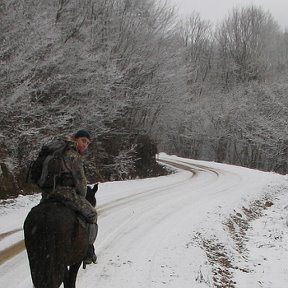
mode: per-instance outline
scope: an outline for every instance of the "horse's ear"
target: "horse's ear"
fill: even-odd
[[[94,185],[92,189],[93,193],[95,194],[98,190],[98,183],[94,184]]]
[[[98,183],[96,187],[95,186],[95,185],[91,188],[92,187],[87,185],[87,189],[86,200],[88,200],[90,204],[94,207],[96,206],[96,199],[95,194],[98,189]]]

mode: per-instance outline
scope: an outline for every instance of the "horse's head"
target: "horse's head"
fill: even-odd
[[[96,205],[96,199],[95,195],[98,189],[98,183],[97,183],[92,186],[87,186],[87,190],[86,199],[90,202],[93,207],[97,206]]]

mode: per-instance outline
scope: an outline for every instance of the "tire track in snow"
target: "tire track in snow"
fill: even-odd
[[[0,251],[0,265],[7,261],[13,257],[17,255],[25,249],[24,239],[14,244],[8,248],[4,249],[5,250]]]
[[[223,181],[220,179],[221,172],[209,167],[206,171],[203,167],[198,167],[192,163],[176,163],[165,160],[165,164],[189,171],[194,175],[189,180],[175,185],[170,189],[155,189],[154,193],[148,193],[136,201],[131,203],[133,206],[115,206],[111,216],[106,219],[101,218],[101,227],[108,227],[106,231],[102,231],[98,241],[97,248],[99,259],[102,259],[97,267],[95,278],[98,282],[99,286],[108,287],[111,277],[121,280],[125,273],[125,279],[131,279],[132,282],[136,276],[148,287],[152,287],[149,283],[155,282],[153,278],[153,268],[155,259],[158,257],[158,249],[161,249],[163,239],[169,238],[169,233],[176,228],[175,225],[182,227],[182,223],[175,223],[175,218],[177,219],[180,214],[185,216],[185,211],[189,212],[192,209],[203,207],[203,203],[201,193],[194,198],[194,192],[204,193],[211,190],[215,195],[214,185]],[[79,281],[80,287],[90,287],[85,278],[80,276]],[[129,271],[124,269],[128,264],[131,268],[131,276]],[[133,269],[140,269],[138,274],[134,274]],[[186,187],[193,183],[190,192]],[[222,191],[221,186],[217,190]],[[140,283],[135,280],[135,284]]]
[[[161,160],[161,162],[162,162],[179,169],[191,172],[191,176],[189,177],[185,180],[178,181],[171,184],[151,189],[145,190],[141,192],[136,192],[131,195],[125,196],[112,201],[109,203],[101,205],[99,205],[97,209],[98,215],[102,216],[107,212],[108,212],[114,208],[124,206],[136,200],[140,200],[142,198],[146,198],[148,195],[155,194],[155,192],[164,191],[169,188],[173,188],[178,186],[179,185],[190,181],[193,176],[197,175],[197,170],[192,169],[186,165],[176,163],[169,161]]]
[[[9,236],[22,230],[22,228],[17,229],[13,230],[0,234],[0,241]]]
[[[0,265],[18,254],[24,250],[25,248],[24,240],[22,240],[12,245],[5,249],[0,251]],[[24,229],[20,228],[18,229],[17,229],[0,234],[0,241]]]
[[[130,203],[134,201],[139,200],[142,198],[146,198],[149,194],[153,194],[158,191],[165,191],[166,189],[175,187],[180,184],[179,182],[178,182],[160,187],[147,190],[120,198],[99,206],[97,210],[99,216],[102,217],[109,214],[109,211],[111,211],[117,207],[124,207]],[[10,259],[14,257],[25,249],[25,244],[23,239],[5,249],[0,252],[0,265],[1,265]],[[179,164],[169,161],[161,160],[161,162],[165,163],[179,169],[185,170],[191,172],[191,177],[185,180],[184,182],[189,181],[193,176],[197,174],[197,171],[192,170],[185,165]],[[22,228],[10,231],[0,234],[0,241],[5,238],[13,234],[22,230]],[[181,182],[183,183],[183,179]]]
[[[207,172],[213,174],[217,177],[219,177],[220,173],[218,170],[202,165],[187,162],[183,161],[177,161],[164,160],[162,159],[158,161],[171,166],[178,169],[187,171],[191,173],[191,176],[184,180],[179,181],[174,183],[159,187],[151,189],[146,190],[116,199],[108,203],[101,205],[97,208],[98,214],[100,217],[104,217],[109,214],[110,210],[116,213],[115,208],[121,209],[122,207],[126,208],[129,203],[133,203],[135,201],[140,201],[146,198],[156,194],[165,193],[168,188],[174,188],[191,180],[191,178],[198,176],[200,172]],[[25,245],[24,240],[22,240],[1,251],[0,252],[0,265],[1,265],[10,259],[14,257],[20,253],[25,250]],[[124,218],[121,225],[107,237],[105,242],[115,242],[119,236],[118,231],[130,221]],[[0,240],[13,234],[21,230],[23,228],[9,231],[0,235]]]

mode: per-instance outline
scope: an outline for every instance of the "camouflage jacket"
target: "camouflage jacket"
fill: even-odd
[[[43,189],[42,192],[42,201],[45,201],[45,199],[54,198],[64,202],[74,210],[79,211],[86,219],[88,223],[97,223],[97,212],[95,208],[85,199],[87,191],[87,182],[82,161],[81,155],[78,153],[75,142],[68,137],[64,139],[56,140],[48,144],[49,148],[53,149],[59,149],[65,145],[66,147],[64,151],[63,160],[64,164],[62,168],[64,176],[64,182],[56,185],[55,190]]]
[[[55,140],[46,145],[51,149],[58,149],[65,146],[67,147],[64,151],[63,160],[64,164],[62,169],[65,176],[64,182],[68,182],[70,183],[62,186],[69,186],[74,187],[75,191],[79,196],[86,197],[87,185],[87,181],[85,175],[82,159],[76,148],[76,145],[74,141],[68,137],[67,138]],[[60,192],[62,185],[56,186],[56,192]],[[52,191],[44,191],[50,194]]]

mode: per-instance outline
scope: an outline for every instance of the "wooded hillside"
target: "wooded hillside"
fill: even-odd
[[[196,13],[180,23],[172,8],[153,0],[36,0],[2,0],[0,6],[0,124],[1,188],[18,193],[22,189],[28,163],[33,159],[43,143],[56,136],[68,134],[82,127],[91,131],[95,139],[87,159],[91,181],[125,179],[131,177],[156,175],[155,156],[157,143],[158,150],[198,159],[219,161],[287,174],[287,155],[288,151],[287,130],[288,84],[287,80],[288,50],[288,33],[281,30],[271,15],[260,7],[237,8],[217,27],[213,27]]]

